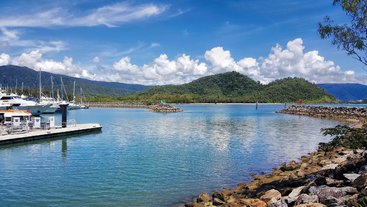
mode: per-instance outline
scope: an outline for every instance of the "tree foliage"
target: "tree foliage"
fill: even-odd
[[[337,46],[338,48],[346,51],[348,55],[351,55],[364,64],[367,65],[367,0],[334,0],[332,5],[337,5],[341,6],[343,10],[351,20],[350,24],[335,24],[331,17],[326,16],[323,23],[319,23],[318,31],[322,39],[326,39],[328,38],[332,39],[332,44]]]
[[[297,102],[300,98],[306,102],[336,102],[335,98],[328,94],[322,89],[315,85],[301,78],[287,78],[275,81],[267,85],[263,85],[253,80],[248,77],[237,72],[229,72],[225,73],[204,77],[187,84],[172,86],[162,86],[154,87],[131,96],[122,98],[126,101],[151,103],[152,102],[158,102],[161,100],[167,100],[168,102],[181,103],[235,103],[233,102],[242,103],[257,102],[274,103]]]
[[[367,123],[360,128],[355,128],[344,125],[339,125],[333,128],[328,128],[322,129],[322,132],[324,136],[328,135],[333,136],[333,138],[331,142],[327,143],[320,143],[320,149],[327,150],[337,147],[344,147],[354,149],[366,149],[367,147]]]

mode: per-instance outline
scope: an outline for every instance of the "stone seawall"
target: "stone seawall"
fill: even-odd
[[[323,118],[334,119],[343,121],[356,122],[362,123],[362,124],[367,122],[367,108],[365,107],[341,107],[319,106],[294,106],[294,105],[289,107],[278,112],[277,113],[293,114],[298,115],[302,115],[314,117]]]
[[[175,107],[171,105],[165,104],[158,104],[154,105],[151,105],[149,108],[150,111],[152,112],[169,113],[182,112],[183,110],[179,108]]]
[[[149,108],[149,105],[141,103],[134,103],[116,102],[93,102],[89,103],[90,108],[91,107],[102,108]]]

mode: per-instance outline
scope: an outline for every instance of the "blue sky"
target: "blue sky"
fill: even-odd
[[[106,1],[96,0],[64,1],[5,1],[0,1],[0,65],[11,64],[27,66],[37,70],[41,70],[98,80],[146,84],[176,84],[188,82],[197,78],[207,75],[235,70],[262,82],[266,83],[275,79],[291,76],[303,77],[313,82],[355,82],[366,83],[366,67],[333,46],[326,40],[321,40],[317,33],[317,25],[326,14],[343,23],[348,21],[341,9],[332,5],[332,0],[319,1],[309,0],[263,0],[221,1],[217,0],[133,1]]]

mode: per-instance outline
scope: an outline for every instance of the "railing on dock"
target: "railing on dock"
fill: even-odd
[[[42,122],[40,125],[40,127],[35,127],[33,123],[34,122],[23,122],[16,125],[12,124],[14,123],[9,123],[0,125],[0,136],[2,136],[14,134],[19,134],[26,133],[30,132],[35,131],[49,130],[55,128],[62,128],[62,126],[56,126],[56,125],[52,127],[51,126],[50,122]],[[75,119],[69,119],[71,120],[67,120],[67,126],[70,127],[76,127],[77,125],[77,123]]]

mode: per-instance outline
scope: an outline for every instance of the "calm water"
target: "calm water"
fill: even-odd
[[[151,113],[144,109],[96,109],[73,111],[69,113],[69,118],[74,118],[80,123],[100,122],[103,127],[103,133],[53,140],[41,141],[4,147],[0,148],[0,206],[172,206],[188,201],[198,193],[211,191],[226,186],[233,186],[238,182],[250,180],[249,172],[267,172],[280,163],[294,159],[315,149],[320,141],[329,141],[320,134],[320,128],[334,126],[339,123],[334,121],[280,114],[275,114],[274,111],[281,109],[284,105],[261,105],[256,112],[254,105],[182,105],[184,113],[165,114]]]

